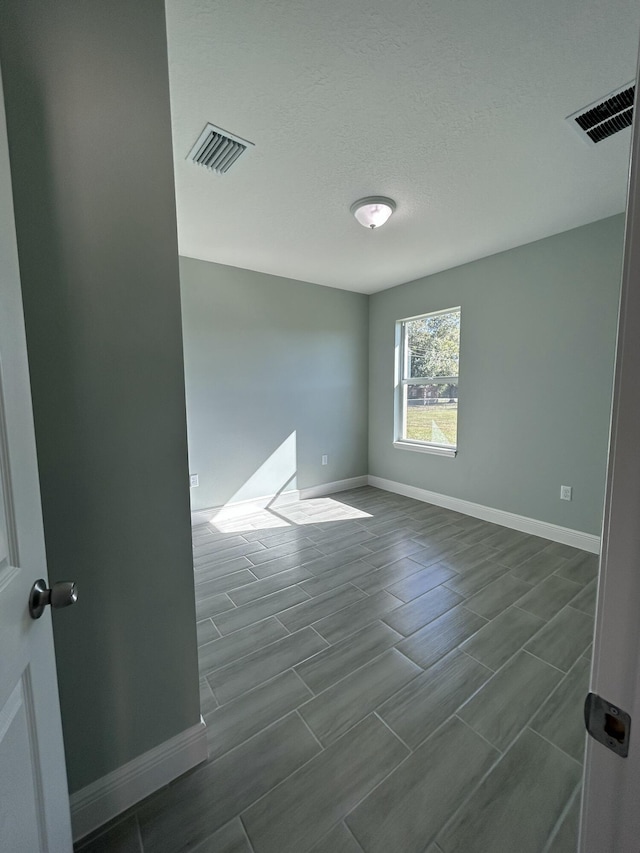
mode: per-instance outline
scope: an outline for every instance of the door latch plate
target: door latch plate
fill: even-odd
[[[597,741],[622,757],[628,757],[631,718],[628,713],[594,693],[589,693],[586,698],[584,708],[585,725],[588,733]]]

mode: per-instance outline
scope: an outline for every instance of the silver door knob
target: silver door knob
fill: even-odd
[[[37,619],[41,617],[46,606],[50,605],[54,608],[60,608],[69,606],[75,603],[78,599],[78,595],[76,583],[67,581],[55,583],[49,590],[44,579],[39,579],[34,584],[31,590],[29,600],[29,611],[32,618]]]

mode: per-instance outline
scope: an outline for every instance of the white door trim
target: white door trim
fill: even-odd
[[[622,758],[591,738],[587,739],[579,850],[583,853],[592,853],[637,851],[640,847],[640,678],[640,457],[638,445],[640,430],[640,395],[637,390],[640,379],[640,111],[635,104],[622,280],[611,432],[592,672],[590,690],[632,715],[628,758]]]

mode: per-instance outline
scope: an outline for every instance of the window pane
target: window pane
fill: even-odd
[[[405,322],[405,338],[408,350],[407,378],[444,376],[451,377],[458,375],[460,328],[460,309],[449,312],[425,317]]]
[[[457,446],[458,385],[448,384],[426,384],[424,385],[404,385],[404,415],[405,433],[403,437],[408,440],[419,441],[448,446]]]

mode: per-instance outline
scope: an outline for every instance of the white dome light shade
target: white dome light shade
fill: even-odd
[[[375,229],[385,224],[397,207],[392,199],[384,197],[367,197],[357,201],[351,206],[350,210],[360,224],[369,229]]]

